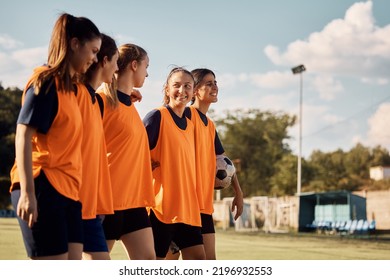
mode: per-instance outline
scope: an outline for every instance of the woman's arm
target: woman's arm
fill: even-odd
[[[234,219],[235,220],[237,220],[238,217],[240,217],[243,211],[243,203],[244,205],[243,198],[243,193],[240,186],[237,176],[235,173],[232,179],[232,184],[235,194],[232,204],[232,213],[236,208],[236,213]]]
[[[16,155],[16,159],[20,181],[20,185],[21,193],[18,204],[17,209],[17,214],[22,219],[28,222],[29,227],[32,227],[36,221],[38,216],[37,205],[36,199],[35,192],[34,180],[32,170],[32,144],[31,140],[33,136],[36,131],[36,129],[26,125],[22,124],[18,124],[16,129],[15,146]]]

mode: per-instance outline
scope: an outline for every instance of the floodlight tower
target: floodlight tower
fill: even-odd
[[[305,66],[302,64],[291,69],[294,75],[295,74],[299,74],[300,76],[300,88],[299,109],[299,137],[298,152],[298,156],[297,177],[297,194],[300,195],[301,191],[301,176],[302,178],[301,167],[302,147],[302,89],[303,85],[302,80],[302,73],[306,70]]]

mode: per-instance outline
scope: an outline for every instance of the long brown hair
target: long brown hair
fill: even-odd
[[[72,38],[77,38],[81,44],[83,44],[88,41],[101,37],[100,31],[92,21],[84,17],[75,17],[67,13],[63,13],[59,17],[56,22],[53,29],[49,46],[47,65],[49,67],[35,73],[32,78],[32,82],[36,95],[40,92],[42,85],[47,81],[53,77],[58,77],[60,81],[57,90],[68,92],[73,90],[73,80],[69,73],[70,47],[70,42]]]
[[[194,91],[196,91],[207,74],[212,74],[214,78],[216,77],[214,72],[212,70],[205,68],[198,68],[191,71],[192,74],[194,79]],[[195,100],[195,94],[192,100],[191,99],[191,104],[193,104]]]
[[[101,34],[102,41],[100,49],[98,53],[97,54],[97,59],[98,61],[94,63],[90,66],[85,74],[85,82],[90,82],[99,64],[103,65],[103,61],[106,56],[109,61],[111,61],[113,57],[118,51],[118,49],[115,40],[111,37],[103,33]]]

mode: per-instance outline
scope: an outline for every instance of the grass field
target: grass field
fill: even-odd
[[[335,236],[328,236],[312,234],[270,234],[255,232],[257,233],[238,233],[233,230],[223,231],[217,229],[217,257],[221,260],[390,260],[390,241],[375,239],[363,239]],[[12,218],[0,218],[0,260],[25,260],[26,256],[21,234],[16,219]],[[126,256],[119,242],[115,246],[111,257],[115,260],[125,260]]]

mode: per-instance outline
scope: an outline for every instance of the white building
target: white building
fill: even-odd
[[[376,166],[370,168],[370,178],[377,181],[390,178],[390,166]]]

